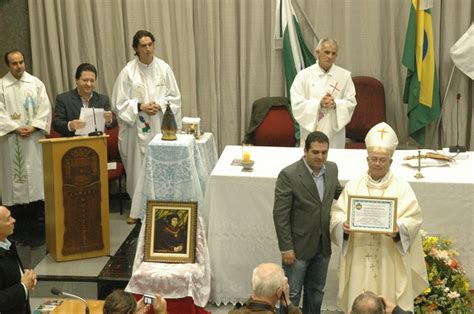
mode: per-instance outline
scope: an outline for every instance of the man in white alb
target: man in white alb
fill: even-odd
[[[146,146],[156,134],[161,133],[161,119],[168,103],[175,116],[178,129],[181,129],[181,95],[172,70],[166,62],[154,56],[154,46],[155,38],[149,31],[141,30],[134,35],[132,44],[136,57],[125,66],[120,73],[114,85],[112,96],[112,109],[116,114],[120,129],[119,134],[119,149],[127,176],[127,193],[133,197],[145,152]],[[128,223],[135,223],[138,219],[129,216]]]
[[[2,203],[8,206],[17,219],[17,237],[22,237],[25,244],[35,247],[41,245],[44,241],[44,200],[42,147],[38,140],[42,139],[50,132],[51,114],[51,105],[44,84],[37,78],[25,71],[24,54],[20,51],[15,50],[5,53],[5,62],[10,71],[0,80],[0,171],[2,190]]]
[[[365,291],[371,291],[392,300],[403,309],[413,311],[414,306],[413,299],[427,288],[428,284],[420,232],[422,221],[420,206],[412,189],[408,183],[397,178],[390,170],[393,154],[398,144],[398,139],[393,129],[386,123],[382,122],[373,127],[368,133],[365,140],[368,152],[368,172],[346,184],[344,189],[338,200],[332,207],[330,228],[332,241],[341,248],[341,254],[339,264],[339,288],[337,304],[343,311],[348,311],[356,298]],[[396,223],[393,233],[371,233],[351,231],[347,223],[348,201],[350,195],[356,196],[396,198]]]
[[[355,93],[355,89],[350,72],[334,64],[337,57],[338,45],[334,39],[326,38],[320,41],[316,49],[316,53],[318,60],[315,64],[298,72],[292,85],[290,90],[292,110],[295,119],[299,124],[301,132],[301,139],[305,139],[309,133],[316,131],[320,131],[324,133],[328,136],[331,148],[345,148],[345,127],[350,121],[356,105]],[[304,147],[304,140],[301,140],[299,146]]]

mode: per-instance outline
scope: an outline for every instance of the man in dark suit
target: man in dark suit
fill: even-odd
[[[85,122],[79,119],[81,108],[99,108],[104,109],[105,127],[112,128],[116,126],[116,121],[113,117],[109,97],[98,93],[94,91],[96,85],[97,73],[96,67],[88,63],[83,63],[78,66],[75,76],[77,88],[61,94],[56,97],[56,102],[53,123],[53,127],[55,131],[66,137],[74,136],[76,130],[85,127]]]
[[[276,183],[273,215],[279,246],[282,256],[282,265],[289,282],[290,290],[290,299],[293,304],[299,305],[300,301],[301,291],[304,285],[303,308],[303,313],[320,313],[327,270],[331,253],[331,244],[329,230],[330,212],[333,199],[337,199],[342,190],[338,177],[338,169],[336,164],[327,160],[329,145],[329,139],[324,133],[316,131],[309,134],[306,139],[303,158],[283,169],[280,173]]]
[[[0,205],[0,313],[30,313],[29,298],[28,300],[29,292],[36,286],[36,275],[32,270],[24,269],[18,256],[15,245],[6,238],[13,233],[15,220],[11,215],[10,211],[5,207]]]

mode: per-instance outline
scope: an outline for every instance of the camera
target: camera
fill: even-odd
[[[150,295],[144,295],[144,304],[153,304],[154,302],[155,297]]]

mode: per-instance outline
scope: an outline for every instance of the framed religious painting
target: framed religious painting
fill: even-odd
[[[175,263],[195,263],[196,238],[197,220],[197,202],[182,202],[160,201],[148,201],[147,206],[145,245],[145,249],[144,260],[148,262]]]
[[[347,219],[350,230],[353,231],[375,233],[391,233],[395,231],[397,212],[397,198],[362,196],[349,195]]]

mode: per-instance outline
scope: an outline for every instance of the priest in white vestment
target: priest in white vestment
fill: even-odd
[[[168,103],[175,116],[178,129],[181,129],[181,95],[172,70],[166,62],[154,56],[154,46],[155,38],[150,32],[141,30],[134,35],[132,47],[134,48],[136,57],[125,66],[120,73],[114,85],[112,96],[112,109],[116,114],[119,125],[119,149],[127,176],[127,193],[133,198],[147,144],[151,141],[156,134],[161,133],[161,122]],[[133,223],[137,220],[129,218],[128,223]]]
[[[345,127],[350,121],[356,105],[355,93],[355,89],[350,72],[334,64],[337,57],[338,45],[334,39],[326,38],[320,41],[316,49],[316,54],[319,60],[313,65],[300,71],[296,76],[290,89],[291,103],[293,115],[300,127],[300,138],[305,139],[309,133],[316,131],[320,131],[326,134],[329,138],[331,148],[344,148],[346,135],[345,131]],[[304,147],[304,140],[300,140],[300,146]]]
[[[41,145],[38,141],[50,133],[51,115],[51,105],[44,84],[38,79],[25,71],[24,54],[20,51],[14,50],[6,53],[5,58],[9,71],[0,81],[0,179],[2,204],[8,206],[16,221],[14,238],[25,246],[36,247],[43,245],[45,238],[44,207],[43,158]]]
[[[387,124],[383,122],[373,127],[366,136],[366,143],[368,154],[368,172],[358,178],[348,182],[338,200],[332,207],[330,228],[332,241],[340,247],[339,274],[339,289],[337,303],[342,310],[348,311],[356,297],[367,290],[395,301],[397,305],[406,310],[413,311],[414,307],[413,299],[428,287],[427,275],[425,265],[420,232],[422,221],[421,210],[415,195],[409,184],[401,180],[390,171],[393,153],[398,144],[398,139],[393,129]],[[367,233],[351,231],[347,222],[348,200],[351,195],[359,196],[396,198],[397,216],[394,233]]]
[[[0,169],[2,189],[2,205],[28,204],[44,199],[42,147],[38,140],[42,139],[50,132],[51,114],[51,105],[43,83],[38,79],[25,71],[24,54],[19,51],[11,51],[6,54],[9,71],[0,81]]]

